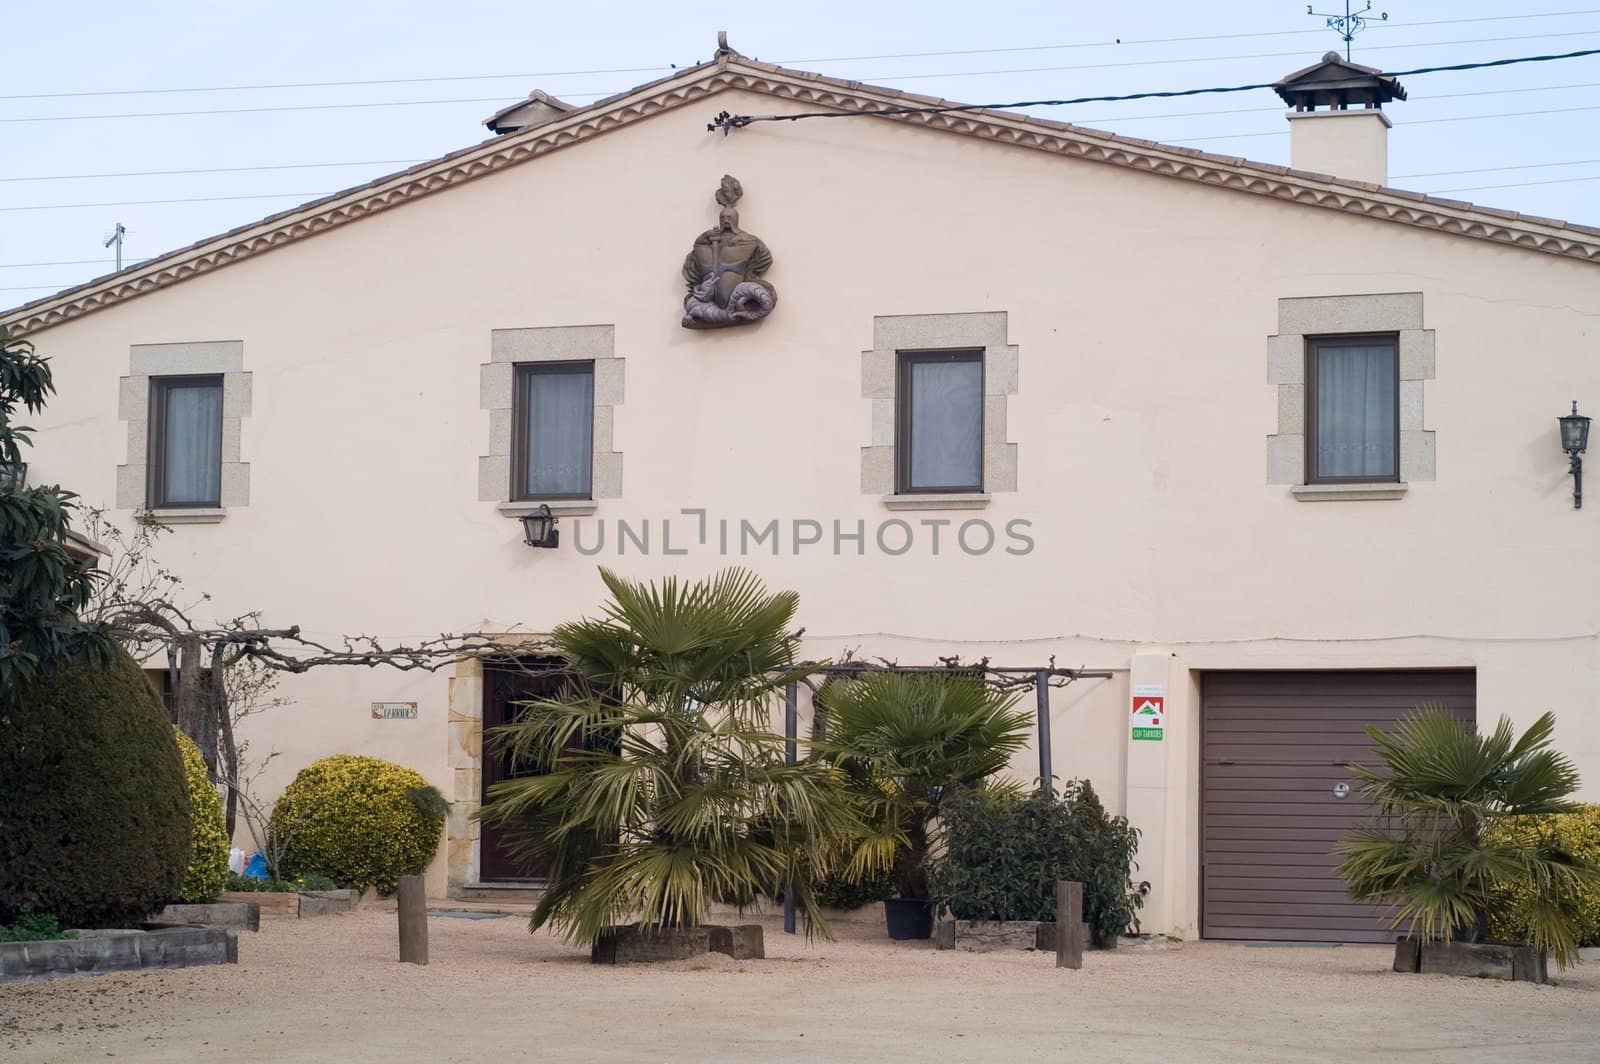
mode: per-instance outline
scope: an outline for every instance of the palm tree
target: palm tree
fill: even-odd
[[[1510,721],[1502,717],[1492,734],[1482,734],[1441,707],[1426,707],[1398,723],[1392,735],[1369,725],[1386,770],[1352,765],[1351,770],[1364,780],[1363,795],[1377,807],[1378,819],[1353,831],[1335,849],[1345,858],[1335,871],[1347,881],[1352,898],[1395,906],[1392,928],[1406,924],[1409,934],[1427,941],[1459,938],[1481,942],[1504,889],[1522,881],[1531,884],[1533,898],[1527,911],[1530,945],[1550,951],[1565,965],[1577,947],[1572,913],[1579,891],[1598,871],[1570,854],[1551,833],[1539,831],[1536,818],[1577,808],[1569,798],[1578,786],[1578,774],[1568,759],[1551,748],[1554,716],[1546,712],[1517,739]]]
[[[976,675],[953,672],[908,673],[880,671],[826,685],[826,740],[818,744],[819,757],[838,766],[850,780],[862,804],[868,831],[860,838],[849,867],[854,875],[893,866],[901,898],[928,899],[927,877],[923,865],[929,849],[929,829],[943,805],[961,789],[976,787],[1007,766],[1012,754],[1026,743],[1033,714],[1013,709],[1017,695],[994,689]]]
[[[500,729],[495,741],[538,773],[496,783],[481,816],[505,827],[516,855],[549,868],[547,889],[532,914],[532,930],[549,923],[577,942],[592,943],[608,928],[635,918],[645,928],[697,926],[716,902],[748,903],[793,885],[808,930],[828,931],[807,889],[814,868],[832,863],[860,827],[837,772],[812,759],[785,764],[783,737],[770,729],[776,694],[809,670],[796,664],[797,636],[791,626],[799,601],[793,592],[769,593],[753,574],[732,568],[700,583],[640,584],[600,570],[612,597],[601,617],[563,624],[552,635],[572,677],[561,697],[528,703],[518,721]]]

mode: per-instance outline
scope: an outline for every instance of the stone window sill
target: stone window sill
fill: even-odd
[[[547,505],[554,517],[567,517],[588,516],[594,514],[598,508],[598,504],[595,500],[581,499],[561,499],[559,500],[520,500],[513,502],[502,502],[496,505],[498,512],[505,517],[517,519],[534,512],[542,505]]]
[[[225,508],[210,508],[156,509],[143,511],[141,515],[164,525],[220,523],[225,517],[227,512]]]
[[[1291,487],[1291,493],[1298,501],[1336,501],[1391,500],[1403,498],[1408,491],[1408,483],[1382,482],[1378,483],[1323,484],[1302,484]]]
[[[937,510],[960,509],[982,509],[988,507],[991,501],[991,495],[987,493],[930,493],[926,494],[892,494],[882,496],[883,505],[889,510]]]

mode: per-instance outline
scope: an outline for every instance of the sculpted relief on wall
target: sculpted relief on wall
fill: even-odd
[[[714,197],[721,208],[717,227],[700,234],[684,261],[682,272],[688,289],[681,325],[693,329],[710,329],[750,323],[767,316],[776,304],[777,293],[771,284],[761,279],[772,263],[772,253],[759,238],[740,229],[736,204],[743,194],[739,180],[725,175]]]

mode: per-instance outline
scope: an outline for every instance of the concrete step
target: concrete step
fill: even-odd
[[[490,902],[498,904],[536,904],[543,895],[543,883],[536,881],[523,882],[467,883],[451,893],[452,899],[461,901]]]

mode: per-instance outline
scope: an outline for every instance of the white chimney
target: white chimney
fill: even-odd
[[[1293,109],[1287,116],[1291,132],[1291,166],[1296,169],[1381,185],[1388,184],[1387,140],[1391,122],[1381,109],[1383,103],[1407,97],[1397,80],[1375,69],[1352,64],[1331,51],[1318,63],[1288,76],[1273,87]]]

